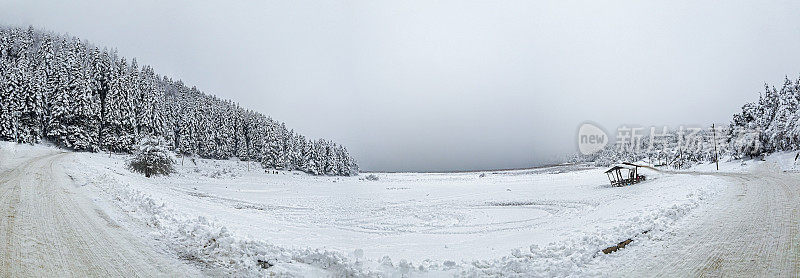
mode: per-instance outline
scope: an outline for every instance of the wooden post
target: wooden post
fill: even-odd
[[[716,168],[717,172],[719,169],[718,156],[716,139],[715,124],[712,123],[712,132],[715,155]]]

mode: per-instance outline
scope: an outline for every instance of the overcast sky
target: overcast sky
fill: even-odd
[[[725,123],[745,102],[756,100],[764,82],[779,85],[786,74],[795,79],[800,73],[800,1],[461,1],[374,1],[31,1],[0,0],[0,23],[28,25],[78,36],[99,45],[117,48],[120,54],[153,66],[156,71],[268,115],[307,136],[329,138],[346,145],[365,170],[420,170],[429,171],[525,167],[553,161],[558,155],[577,151],[575,135],[579,123],[591,119],[613,132],[619,124],[662,125]]]

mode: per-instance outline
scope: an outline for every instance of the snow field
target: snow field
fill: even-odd
[[[239,161],[185,160],[175,176],[146,179],[125,169],[124,156],[77,153],[69,172],[101,200],[108,200],[116,208],[153,228],[146,231],[163,242],[182,258],[195,262],[212,274],[243,276],[274,274],[285,276],[400,276],[570,276],[603,275],[602,262],[616,255],[602,255],[601,250],[630,238],[635,239],[631,246],[660,235],[693,209],[706,203],[726,187],[721,178],[648,172],[649,182],[621,188],[610,188],[601,169],[572,166],[562,166],[540,169],[476,173],[377,173],[378,182],[356,177],[319,177],[296,172],[265,173],[258,166]]]

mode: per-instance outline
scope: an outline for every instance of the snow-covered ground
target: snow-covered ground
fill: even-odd
[[[635,260],[621,252],[605,255],[600,251],[628,239],[634,239],[633,249],[686,223],[681,219],[692,211],[707,206],[731,184],[719,176],[656,172],[644,169],[649,181],[626,187],[610,187],[603,169],[572,165],[526,170],[455,173],[376,173],[377,181],[365,179],[366,173],[356,177],[319,177],[296,172],[265,173],[258,165],[239,161],[222,161],[186,158],[173,176],[149,178],[131,172],[125,166],[125,156],[90,153],[72,153],[60,161],[73,182],[82,188],[114,220],[120,222],[135,220],[145,228],[135,231],[160,241],[181,258],[191,261],[209,274],[254,276],[270,273],[301,276],[350,275],[416,276],[489,275],[534,276],[607,275],[613,265],[626,265],[618,260]],[[48,152],[48,147],[1,143],[2,169],[14,166],[14,154]],[[723,162],[723,168],[733,172],[740,172],[761,161]],[[790,153],[769,157],[791,169]],[[715,166],[699,165],[696,170]]]

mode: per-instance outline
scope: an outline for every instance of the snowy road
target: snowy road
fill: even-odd
[[[693,214],[686,220],[688,224],[672,231],[672,237],[665,241],[652,243],[650,247],[645,245],[642,251],[653,252],[636,260],[641,263],[629,276],[635,277],[650,276],[753,277],[797,277],[800,272],[800,174],[782,172],[776,164],[766,163],[755,167],[746,173],[694,173],[694,175],[710,175],[721,176],[732,181],[732,185],[710,206]]]
[[[122,276],[129,277],[178,276],[199,276],[198,272],[177,259],[156,251],[147,240],[133,235],[112,220],[89,200],[63,171],[61,165],[69,161],[74,154],[51,151],[46,153],[27,156],[0,174],[0,243],[0,277],[63,277],[67,276],[92,277]],[[12,158],[3,157],[5,164]]]

